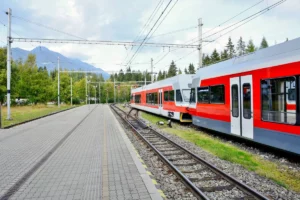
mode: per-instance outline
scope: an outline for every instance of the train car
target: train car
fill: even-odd
[[[134,108],[152,113],[180,121],[181,122],[191,122],[191,117],[186,109],[189,105],[190,88],[187,86],[191,83],[193,75],[188,75],[182,74],[164,80],[158,81],[148,85],[131,90],[131,106]]]
[[[245,138],[263,144],[298,154],[300,154],[300,37],[265,49],[259,50],[251,54],[235,58],[206,67],[199,69],[193,79],[190,98],[189,112],[192,116],[192,122],[194,125],[214,130],[218,132]]]

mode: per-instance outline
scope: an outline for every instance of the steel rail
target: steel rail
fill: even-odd
[[[268,200],[268,198],[258,192],[235,178],[209,163],[193,153],[180,145],[167,138],[161,134],[151,128],[148,127],[149,130],[158,137],[166,141],[175,146],[180,150],[186,153],[194,159],[209,169],[214,173],[221,176],[223,179],[230,183],[234,184],[239,189],[249,196],[251,196],[255,198],[255,199]],[[158,150],[130,123],[130,121],[122,117],[121,116],[114,108],[118,109],[120,111],[125,114],[125,116],[130,117],[140,124],[146,125],[138,119],[130,115],[126,115],[126,114],[127,113],[114,105],[110,105],[120,117],[127,122],[138,135],[162,158],[164,162],[170,166],[182,179],[182,180],[186,182],[185,184],[193,190],[193,193],[200,197],[200,199],[210,199],[190,181],[188,177],[187,177],[175,166]]]

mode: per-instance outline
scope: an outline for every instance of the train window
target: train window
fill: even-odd
[[[166,91],[164,93],[164,101],[168,101],[169,99],[169,94],[168,93],[170,92]]]
[[[296,124],[296,112],[295,105],[297,101],[291,103],[286,100],[293,101],[296,97],[295,90],[296,92],[295,83],[295,77],[283,77],[285,78],[270,79],[261,81],[261,88],[262,110],[262,120],[267,121],[282,123],[289,124]]]
[[[294,89],[288,89],[288,100],[291,101],[295,101],[296,99],[296,90]]]
[[[182,98],[181,91],[180,90],[176,90],[176,102],[182,102]]]
[[[135,95],[135,103],[141,103],[141,95]]]
[[[198,102],[201,103],[209,103],[209,87],[199,87],[198,90]]]
[[[154,104],[158,104],[158,93],[153,93],[153,102]]]
[[[170,90],[169,93],[169,101],[174,101],[174,90]]]
[[[221,103],[225,103],[225,98],[224,85],[220,85],[216,86],[211,86],[210,89],[210,103],[214,103],[218,104]]]
[[[190,98],[190,96],[191,90],[189,89],[183,89],[182,92],[183,96],[183,100],[186,102],[189,102]]]
[[[194,89],[193,87],[190,91],[190,98],[189,102],[191,103],[195,103],[196,101],[195,87]]]
[[[243,91],[242,89],[243,93],[243,117],[246,119],[250,119],[252,118],[251,103],[251,85],[249,83],[245,83],[244,85],[243,83]]]
[[[238,90],[238,86],[236,83],[234,86],[233,84],[231,88],[232,104],[232,116],[235,117],[239,117],[239,102],[238,97],[239,93]]]

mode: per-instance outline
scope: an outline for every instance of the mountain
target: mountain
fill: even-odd
[[[28,54],[35,54],[36,56],[37,67],[46,66],[49,72],[57,68],[57,59],[59,56],[60,62],[60,66],[62,69],[73,70],[93,71],[97,71],[102,72],[102,77],[103,75],[104,79],[108,79],[110,76],[109,74],[100,68],[97,68],[87,63],[83,62],[78,59],[69,58],[57,52],[52,51],[47,48],[42,46],[39,46],[30,51],[28,51],[18,48],[12,48],[12,55],[14,60],[20,59],[24,60],[23,61],[27,59]]]

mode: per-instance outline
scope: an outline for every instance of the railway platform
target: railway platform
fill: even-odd
[[[5,130],[0,130],[0,200],[15,199],[101,199],[142,199],[146,200],[157,199],[163,199],[150,178],[128,138],[110,109],[108,105],[91,105],[89,106],[83,106],[63,112]]]

